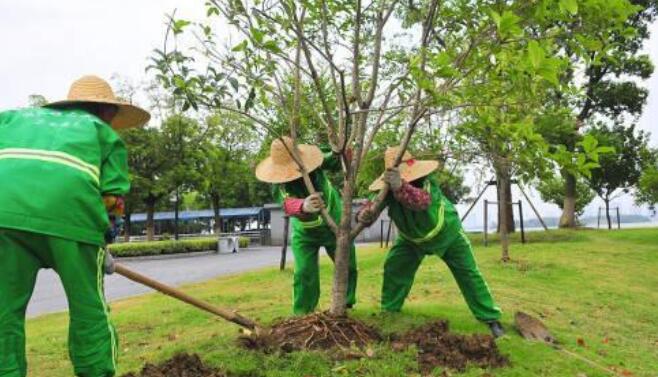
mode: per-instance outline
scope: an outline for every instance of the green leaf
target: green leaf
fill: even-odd
[[[578,5],[577,0],[560,0],[559,5],[559,6],[562,11],[566,11],[574,15],[578,13]]]
[[[228,80],[231,85],[235,91],[238,91],[239,85],[239,83],[237,79],[233,77],[229,77]]]
[[[279,53],[282,52],[277,43],[273,40],[269,40],[263,44],[263,47],[267,50],[275,53]]]
[[[498,29],[500,29],[501,17],[501,15],[497,12],[493,10],[491,10],[490,15],[496,25]]]
[[[251,27],[250,30],[252,38],[259,44],[263,42],[263,40],[265,33],[262,31],[253,27]]]
[[[615,148],[611,146],[602,146],[597,148],[596,147],[596,152],[599,154],[615,153]]]
[[[499,33],[504,36],[511,35],[520,35],[522,32],[521,28],[517,25],[520,20],[520,17],[510,11],[505,11],[502,15],[500,21],[499,26],[498,24]]]
[[[191,24],[191,22],[186,20],[181,19],[173,21],[172,30],[173,31],[175,35],[182,33],[184,28],[190,24]]]
[[[590,135],[586,135],[580,143],[587,154],[588,153],[594,152],[598,144],[598,141],[594,136]]]
[[[235,52],[245,51],[247,48],[248,44],[247,40],[243,40],[242,42],[232,48],[232,51]]]
[[[532,65],[535,69],[539,68],[539,67],[542,62],[544,58],[544,50],[540,47],[538,42],[532,39],[528,44],[528,53],[530,61]]]

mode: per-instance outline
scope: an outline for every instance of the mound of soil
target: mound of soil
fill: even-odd
[[[376,330],[360,321],[347,317],[335,317],[325,313],[314,313],[304,316],[284,319],[276,323],[264,334],[254,334],[243,336],[238,339],[239,344],[246,348],[268,352],[280,350],[286,352],[306,350],[342,348],[342,349],[354,347],[362,348],[373,342],[378,342],[383,340]]]
[[[125,375],[122,377],[228,377],[227,375],[213,368],[206,366],[196,354],[178,354],[172,358],[158,365],[147,363],[143,368],[139,374],[131,373]]]
[[[509,363],[508,359],[500,353],[492,336],[483,334],[467,335],[460,335],[449,332],[449,326],[447,321],[436,321],[412,330],[392,341],[392,349],[400,349],[412,344],[417,346],[418,352],[417,358],[421,372],[425,374],[431,373],[433,369],[439,366],[464,371],[469,363],[485,368],[490,367],[502,367]]]

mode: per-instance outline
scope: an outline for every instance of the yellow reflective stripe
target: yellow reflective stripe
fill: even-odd
[[[95,166],[87,163],[72,155],[61,152],[31,149],[8,148],[6,149],[0,149],[0,159],[13,159],[36,160],[61,164],[74,168],[91,176],[96,184],[100,184],[100,174],[99,169]]]
[[[444,219],[445,208],[443,200],[440,203],[438,210],[438,218],[436,226],[427,234],[423,237],[415,238],[410,237],[404,234],[402,231],[398,230],[401,236],[409,241],[417,244],[420,243],[426,242],[434,238],[441,231],[444,224]]]
[[[314,228],[322,225],[324,221],[321,215],[318,215],[318,216],[316,220],[306,221],[299,220],[300,225],[304,228]]]
[[[97,257],[97,290],[101,304],[102,304],[108,330],[110,335],[111,347],[111,353],[113,368],[117,370],[118,350],[118,344],[115,335],[115,331],[109,319],[109,309],[106,301],[104,297],[104,263],[106,250],[104,248],[100,248]]]

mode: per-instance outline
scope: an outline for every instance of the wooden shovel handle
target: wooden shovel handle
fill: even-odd
[[[164,284],[131,270],[120,264],[115,264],[114,267],[115,272],[131,280],[154,289],[169,296],[216,315],[226,320],[248,329],[253,330],[259,327],[255,322],[232,311],[216,307],[208,303],[195,298],[177,289]]]

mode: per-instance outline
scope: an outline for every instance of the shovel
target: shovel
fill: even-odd
[[[115,272],[133,281],[154,289],[164,294],[184,302],[202,310],[209,312],[249,330],[256,330],[261,329],[259,325],[253,321],[236,313],[237,312],[216,307],[208,303],[193,297],[177,289],[157,281],[131,270],[125,266],[114,262],[114,272]]]

